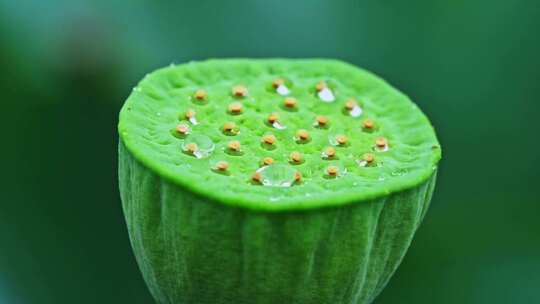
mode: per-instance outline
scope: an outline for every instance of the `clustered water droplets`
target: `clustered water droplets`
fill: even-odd
[[[370,153],[363,151],[348,153],[344,153],[342,149],[350,146],[354,139],[346,134],[352,130],[346,130],[341,133],[327,133],[328,140],[326,146],[318,148],[319,158],[326,164],[319,175],[327,179],[334,179],[346,175],[348,170],[340,161],[341,157],[354,159],[359,168],[379,166],[376,153],[387,152],[390,148],[387,137],[378,136],[372,143]],[[305,150],[306,156],[300,151],[296,150],[288,151],[285,157],[286,161],[282,163],[269,156],[260,157],[258,167],[247,179],[254,185],[259,185],[277,187],[289,187],[303,182],[302,174],[298,168],[302,168],[303,164],[312,161],[313,148]],[[244,155],[244,150],[238,136],[242,128],[250,128],[242,124],[243,120],[232,121],[238,118],[242,119],[244,111],[244,99],[250,96],[248,88],[244,85],[240,84],[231,87],[230,96],[233,100],[226,106],[226,116],[232,120],[224,121],[219,129],[222,135],[230,136],[232,140],[227,140],[221,151],[233,157]],[[198,119],[196,111],[190,108],[184,111],[180,122],[172,132],[178,138],[183,139],[181,147],[184,154],[200,159],[208,157],[214,152],[216,145],[212,139],[206,135],[196,133],[197,125],[206,123]],[[261,135],[259,141],[262,148],[270,153],[283,144],[287,146],[282,137],[277,137],[271,132],[281,132],[288,127],[299,127],[286,119],[282,121],[279,112],[269,112],[263,122],[269,127],[268,132]],[[292,140],[300,148],[302,144],[308,146],[312,141],[312,132],[326,132],[335,124],[339,126],[340,121],[334,117],[332,122],[326,115],[317,115],[311,125],[291,131],[294,136]],[[293,115],[298,109],[302,110],[302,101],[292,96],[292,82],[283,78],[276,78],[271,82],[271,87],[277,95],[284,96],[280,105],[282,111],[289,111],[288,115]],[[334,86],[329,84],[324,79],[315,84],[315,97],[323,103],[332,103],[338,100]],[[366,112],[355,98],[347,98],[342,105],[343,119],[348,119],[360,117]],[[232,166],[224,158],[217,160],[211,160],[210,169],[217,173],[228,176],[237,169],[233,161]],[[206,90],[199,88],[189,97],[194,105],[203,105],[208,102],[212,102],[212,98]],[[359,132],[372,133],[380,128],[371,118],[365,118],[357,126]],[[252,147],[251,141],[245,146]]]

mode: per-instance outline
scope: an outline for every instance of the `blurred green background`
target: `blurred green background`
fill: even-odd
[[[117,186],[117,112],[132,88],[146,73],[165,65],[212,57],[329,57],[342,59],[375,72],[412,97],[433,121],[445,151],[432,207],[402,265],[376,303],[540,303],[540,178],[539,174],[540,68],[540,6],[537,0],[490,0],[254,1],[90,1],[0,0],[0,98],[1,102],[0,247],[0,304],[55,303],[153,303],[132,256],[121,209]]]

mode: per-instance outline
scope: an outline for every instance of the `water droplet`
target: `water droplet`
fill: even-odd
[[[325,102],[333,102],[335,99],[335,97],[333,93],[329,88],[325,87],[326,88],[322,88],[317,94],[320,99]]]
[[[349,111],[349,115],[353,117],[357,117],[361,115],[363,112],[362,108],[359,108],[361,107],[357,105],[355,106],[354,106],[352,110]]]
[[[214,151],[215,145],[212,140],[208,137],[204,135],[198,134],[190,134],[184,141],[182,145],[182,150],[186,152],[190,152],[194,156],[199,159],[207,157]],[[196,149],[193,149],[192,145],[189,144],[196,144]]]
[[[279,121],[274,121],[272,125],[275,128],[281,130],[286,129],[286,126],[281,124]]]
[[[385,181],[386,178],[381,176],[381,177],[378,178],[378,181],[382,181],[380,182]]]
[[[189,120],[193,125],[197,125],[198,123],[198,122],[195,116],[191,116],[193,117],[189,118]]]
[[[366,167],[368,164],[368,162],[364,160],[357,160],[356,163],[361,167]]]
[[[273,164],[271,165],[262,167],[256,172],[259,172],[261,176],[261,182],[264,186],[279,187],[288,187],[292,186],[295,181],[295,176],[296,170],[289,166],[281,164]]]
[[[156,114],[159,118],[162,114],[160,112],[157,112]]]
[[[290,94],[290,90],[288,89],[286,85],[282,84],[277,87],[276,92],[280,95],[285,96],[289,94]]]
[[[381,147],[376,145],[374,147],[373,145],[373,150],[379,152],[387,152],[389,150],[389,146],[387,145]]]

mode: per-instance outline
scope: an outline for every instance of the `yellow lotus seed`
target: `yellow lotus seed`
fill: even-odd
[[[239,151],[241,146],[240,142],[235,140],[236,141],[230,141],[227,146],[229,150],[235,151]]]
[[[198,100],[202,100],[206,99],[207,95],[206,91],[201,89],[197,90],[194,94],[194,98]]]
[[[316,123],[320,126],[325,126],[329,121],[327,117],[325,116],[317,116],[316,119]]]
[[[252,181],[259,183],[262,181],[262,176],[260,172],[255,172],[252,176],[252,178],[251,176]]]
[[[267,121],[271,124],[272,124],[279,120],[279,114],[277,113],[272,113],[268,116]]]
[[[196,143],[187,143],[185,147],[186,151],[192,154],[194,154],[196,151],[197,153],[198,147]]]
[[[299,139],[303,141],[305,141],[309,139],[310,137],[310,135],[308,131],[304,129],[301,129],[297,131],[296,136]]]
[[[335,156],[336,152],[334,148],[332,147],[327,147],[326,149],[325,147],[324,154],[327,156],[325,157],[331,158]]]
[[[386,138],[384,137],[380,137],[376,139],[375,143],[377,147],[382,148],[386,147],[388,144],[388,142]]]
[[[345,109],[349,111],[353,110],[358,105],[356,101],[352,98],[351,98],[347,100],[345,104]]]
[[[232,94],[237,97],[244,97],[248,95],[248,90],[245,86],[241,85],[237,85],[232,88]]]
[[[224,161],[218,161],[216,165],[216,169],[220,171],[226,171],[229,167],[229,166],[228,162]]]
[[[190,119],[192,119],[196,114],[196,112],[192,109],[188,109],[185,114],[185,118],[189,120]]]
[[[362,123],[363,128],[368,129],[372,129],[374,128],[374,124],[373,120],[369,119],[365,119]]]
[[[270,157],[265,157],[264,159],[263,157],[262,163],[261,161],[262,165],[266,166],[270,165],[274,163],[274,159]]]
[[[325,88],[327,87],[327,83],[323,80],[322,80],[318,82],[315,87],[317,91],[321,91]]]
[[[189,127],[187,125],[183,124],[179,124],[178,126],[177,124],[176,130],[179,134],[183,134],[184,135],[188,133],[189,131]]]
[[[326,169],[327,174],[331,176],[334,176],[338,174],[339,170],[336,166],[328,166]]]
[[[295,108],[297,104],[297,100],[295,98],[291,97],[288,97],[284,99],[284,106],[288,108]]]
[[[335,139],[336,139],[336,142],[340,145],[344,145],[346,144],[348,140],[347,136],[340,134],[341,135],[337,135]]]
[[[373,154],[369,153],[365,153],[362,158],[362,159],[368,163],[372,163],[375,159],[375,156]]]
[[[242,112],[243,108],[242,104],[238,102],[230,103],[228,109],[230,113],[232,113],[237,114]]]
[[[273,88],[277,88],[285,83],[284,79],[280,78],[277,78],[273,80],[272,84]]]
[[[276,141],[276,137],[274,135],[270,134],[266,135],[264,135],[262,139],[262,142],[269,145],[273,145]]]
[[[224,123],[223,127],[223,131],[226,132],[230,132],[234,131],[235,127],[236,129],[236,124],[233,122],[227,122],[225,123]]]
[[[300,163],[302,160],[302,155],[301,153],[297,151],[293,151],[290,155],[290,160],[295,163]]]

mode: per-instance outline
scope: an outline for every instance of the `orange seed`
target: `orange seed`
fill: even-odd
[[[277,121],[279,120],[279,114],[277,113],[271,113],[268,117],[267,119],[270,124],[272,124]]]
[[[337,135],[335,139],[336,139],[336,142],[340,145],[344,145],[346,144],[348,140],[347,136],[340,134],[341,135]]]
[[[297,138],[303,141],[308,140],[310,137],[310,135],[308,131],[304,129],[299,129],[296,134]]]
[[[229,104],[228,111],[235,114],[240,113],[242,112],[243,108],[242,104],[238,102],[234,102],[234,103]]]
[[[273,88],[278,88],[279,86],[284,84],[285,82],[283,78],[277,78],[273,80],[272,84]]]
[[[365,153],[362,158],[362,159],[368,163],[372,163],[375,159],[375,156],[373,154],[369,153]]]
[[[243,97],[247,96],[248,92],[248,90],[245,86],[241,85],[237,85],[232,88],[232,94],[237,97]]]
[[[189,127],[187,125],[183,124],[179,124],[178,126],[177,124],[176,131],[180,134],[184,134],[184,135],[188,133],[189,131]]]
[[[324,126],[329,122],[328,117],[320,115],[322,116],[317,116],[316,121],[316,123],[320,126]]]
[[[225,123],[224,123],[223,127],[223,131],[226,132],[231,132],[236,128],[236,124],[233,122],[227,122]]]
[[[185,114],[185,118],[189,120],[189,119],[193,118],[196,114],[194,110],[192,109],[188,109]]]
[[[228,148],[229,149],[233,151],[239,151],[241,146],[240,142],[235,140],[236,141],[230,141],[227,146]]]
[[[266,135],[264,135],[262,139],[262,142],[266,144],[273,145],[275,143],[276,139],[276,137],[274,135],[270,134]]]
[[[191,154],[195,153],[198,149],[198,147],[196,143],[187,143],[185,147],[187,152],[191,153]]]
[[[358,104],[357,103],[353,98],[351,98],[347,100],[345,104],[345,109],[349,111],[353,110]]]
[[[297,100],[294,98],[292,97],[288,97],[284,99],[284,106],[288,108],[292,108],[296,107],[297,103]]]
[[[302,155],[301,153],[297,151],[293,151],[290,155],[290,158],[292,162],[299,163],[302,161]]]
[[[207,96],[207,94],[205,90],[200,89],[198,90],[194,93],[194,98],[196,98],[198,100],[204,100]]]
[[[266,166],[270,165],[274,163],[274,159],[270,157],[265,157],[264,159],[263,157],[262,163],[265,167]]]
[[[375,142],[376,146],[380,148],[384,148],[388,143],[386,138],[384,137],[380,137],[378,138],[377,138]]]
[[[252,181],[259,183],[262,181],[262,177],[260,172],[255,172],[252,176],[252,178],[251,176]]]
[[[365,119],[362,123],[363,128],[368,129],[372,129],[374,128],[374,124],[373,120],[369,119]]]
[[[327,87],[327,83],[323,80],[322,80],[318,82],[315,87],[317,91],[320,91]]]
[[[326,169],[327,174],[331,176],[334,176],[338,174],[339,170],[336,166],[328,166]]]
[[[226,171],[229,167],[229,166],[228,162],[224,161],[218,161],[216,165],[216,169],[220,171]]]
[[[336,152],[334,148],[332,147],[327,147],[326,149],[325,147],[324,153],[327,157],[331,158],[335,156]]]

